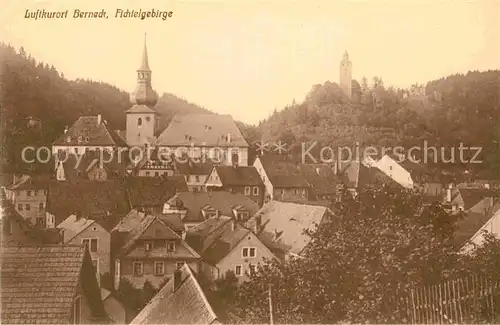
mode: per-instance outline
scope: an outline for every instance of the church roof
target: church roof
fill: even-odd
[[[159,114],[156,110],[145,105],[137,104],[135,105],[134,105],[129,109],[125,111],[125,113],[130,114],[135,114],[133,113],[139,114],[150,113],[155,114]]]

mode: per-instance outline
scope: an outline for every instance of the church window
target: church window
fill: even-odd
[[[147,118],[146,116],[146,121],[149,122],[150,122],[151,118],[148,116]]]
[[[138,123],[138,126],[142,126],[142,119],[140,116],[138,119],[137,125]]]

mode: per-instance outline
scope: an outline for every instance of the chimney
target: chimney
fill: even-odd
[[[486,189],[490,189],[490,184],[486,183],[488,184],[484,184],[484,186]]]
[[[220,210],[216,210],[216,218],[219,218],[220,216]]]
[[[452,185],[450,184],[448,188],[446,190],[446,202],[450,203],[452,200],[452,195],[451,193],[452,189]]]
[[[67,133],[68,129],[68,126],[65,126],[64,133]]]
[[[231,141],[231,135],[232,134],[228,133],[227,138],[227,142],[230,143]]]
[[[173,292],[175,292],[179,287],[181,283],[181,272],[179,268],[178,268],[174,271],[173,282]]]
[[[100,125],[102,121],[102,117],[101,114],[98,114],[97,117],[97,124]]]
[[[231,230],[234,232],[236,230],[237,226],[237,224],[235,220],[232,220],[231,223]]]

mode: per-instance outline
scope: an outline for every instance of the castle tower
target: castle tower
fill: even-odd
[[[149,145],[153,142],[156,130],[157,130],[159,121],[157,111],[153,108],[157,102],[157,96],[151,85],[151,79],[152,72],[149,66],[146,39],[145,35],[143,54],[141,65],[137,72],[137,85],[135,91],[130,97],[133,106],[126,111],[126,141],[128,146],[142,146]]]
[[[339,81],[340,85],[341,88],[348,97],[350,99],[351,99],[352,91],[352,64],[349,58],[347,51],[343,54],[343,58],[341,62],[340,63],[340,77]]]

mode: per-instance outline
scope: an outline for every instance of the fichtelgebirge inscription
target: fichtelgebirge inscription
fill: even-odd
[[[108,19],[109,17],[108,12],[104,9],[97,11],[84,11],[77,9],[71,11],[67,9],[63,11],[48,11],[44,9],[40,9],[32,10],[26,9],[24,18],[37,20],[42,19],[65,19],[69,18],[80,19]],[[121,19],[126,18],[133,18],[142,20],[152,18],[165,20],[172,17],[173,13],[172,11],[168,11],[155,9],[148,10],[138,9],[140,10],[131,9],[116,9],[112,18],[117,18]]]

